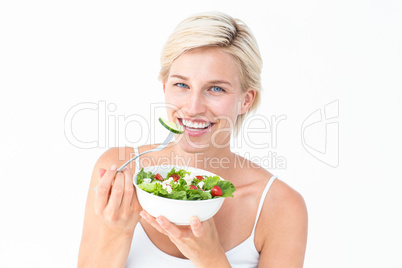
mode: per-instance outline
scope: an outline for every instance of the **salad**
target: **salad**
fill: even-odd
[[[180,200],[206,200],[221,197],[232,197],[236,189],[232,183],[222,179],[218,176],[209,176],[193,175],[189,172],[183,169],[176,170],[174,167],[164,179],[159,173],[154,174],[151,172],[145,172],[143,168],[137,175],[137,186],[145,191],[161,197]]]

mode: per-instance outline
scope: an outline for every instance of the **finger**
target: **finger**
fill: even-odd
[[[115,210],[119,209],[121,205],[122,200],[124,193],[124,174],[120,172],[118,172],[115,177],[114,183],[111,192],[108,205],[110,209]]]
[[[103,173],[102,178],[97,189],[100,189],[100,192],[103,193],[103,191],[108,190],[110,190],[110,186],[112,185],[116,171],[117,166],[116,165],[112,165],[109,169],[104,172],[101,170],[105,170],[103,168],[99,170],[99,175],[101,175],[101,171]],[[107,193],[109,193],[108,191]]]
[[[95,201],[95,211],[98,213],[103,210],[106,206],[108,202],[109,198],[109,193],[111,188],[111,184],[114,178],[116,171],[117,166],[116,165],[112,165],[104,174],[96,190]]]
[[[140,213],[140,216],[152,226],[157,230],[163,234],[167,235],[167,234],[164,230],[159,224],[160,223],[156,222],[156,219],[144,210],[143,209]]]
[[[155,219],[156,221],[159,225],[167,234],[168,235],[174,238],[180,238],[184,236],[184,234],[182,230],[181,230],[175,225],[169,221],[164,217],[162,216],[160,216]]]
[[[191,228],[193,233],[195,237],[201,237],[203,233],[203,227],[199,219],[197,219],[199,218],[194,216],[194,217],[191,218],[190,223]]]
[[[133,177],[129,169],[127,168],[125,168],[121,171],[124,175],[124,192],[122,202],[122,206],[126,208],[130,208],[132,201],[134,192]]]

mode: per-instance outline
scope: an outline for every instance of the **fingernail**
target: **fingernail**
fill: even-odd
[[[147,220],[147,217],[145,213],[144,212],[140,212],[140,216],[144,219]]]
[[[163,220],[162,220],[158,218],[157,220],[156,218],[157,223],[162,226],[164,224]]]
[[[128,169],[127,166],[125,167],[120,171],[122,172],[126,171]]]
[[[105,173],[107,171],[105,169],[101,168],[99,170],[99,180],[101,180],[101,179]]]
[[[200,220],[196,217],[192,217],[190,221],[191,225],[196,225],[199,221]]]
[[[110,168],[110,170],[115,171],[117,167],[118,166],[114,164],[114,166],[113,164]]]

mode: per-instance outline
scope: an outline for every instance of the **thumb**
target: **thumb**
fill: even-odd
[[[190,221],[191,223],[191,228],[193,232],[194,236],[198,237],[202,236],[203,232],[203,227],[200,221],[196,216],[192,217]]]

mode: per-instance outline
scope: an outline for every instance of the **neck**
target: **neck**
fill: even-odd
[[[178,165],[189,166],[207,170],[223,168],[228,168],[234,155],[231,151],[229,145],[225,147],[221,148],[212,147],[201,150],[187,151],[182,148],[178,143],[172,149],[175,155],[174,163]]]

